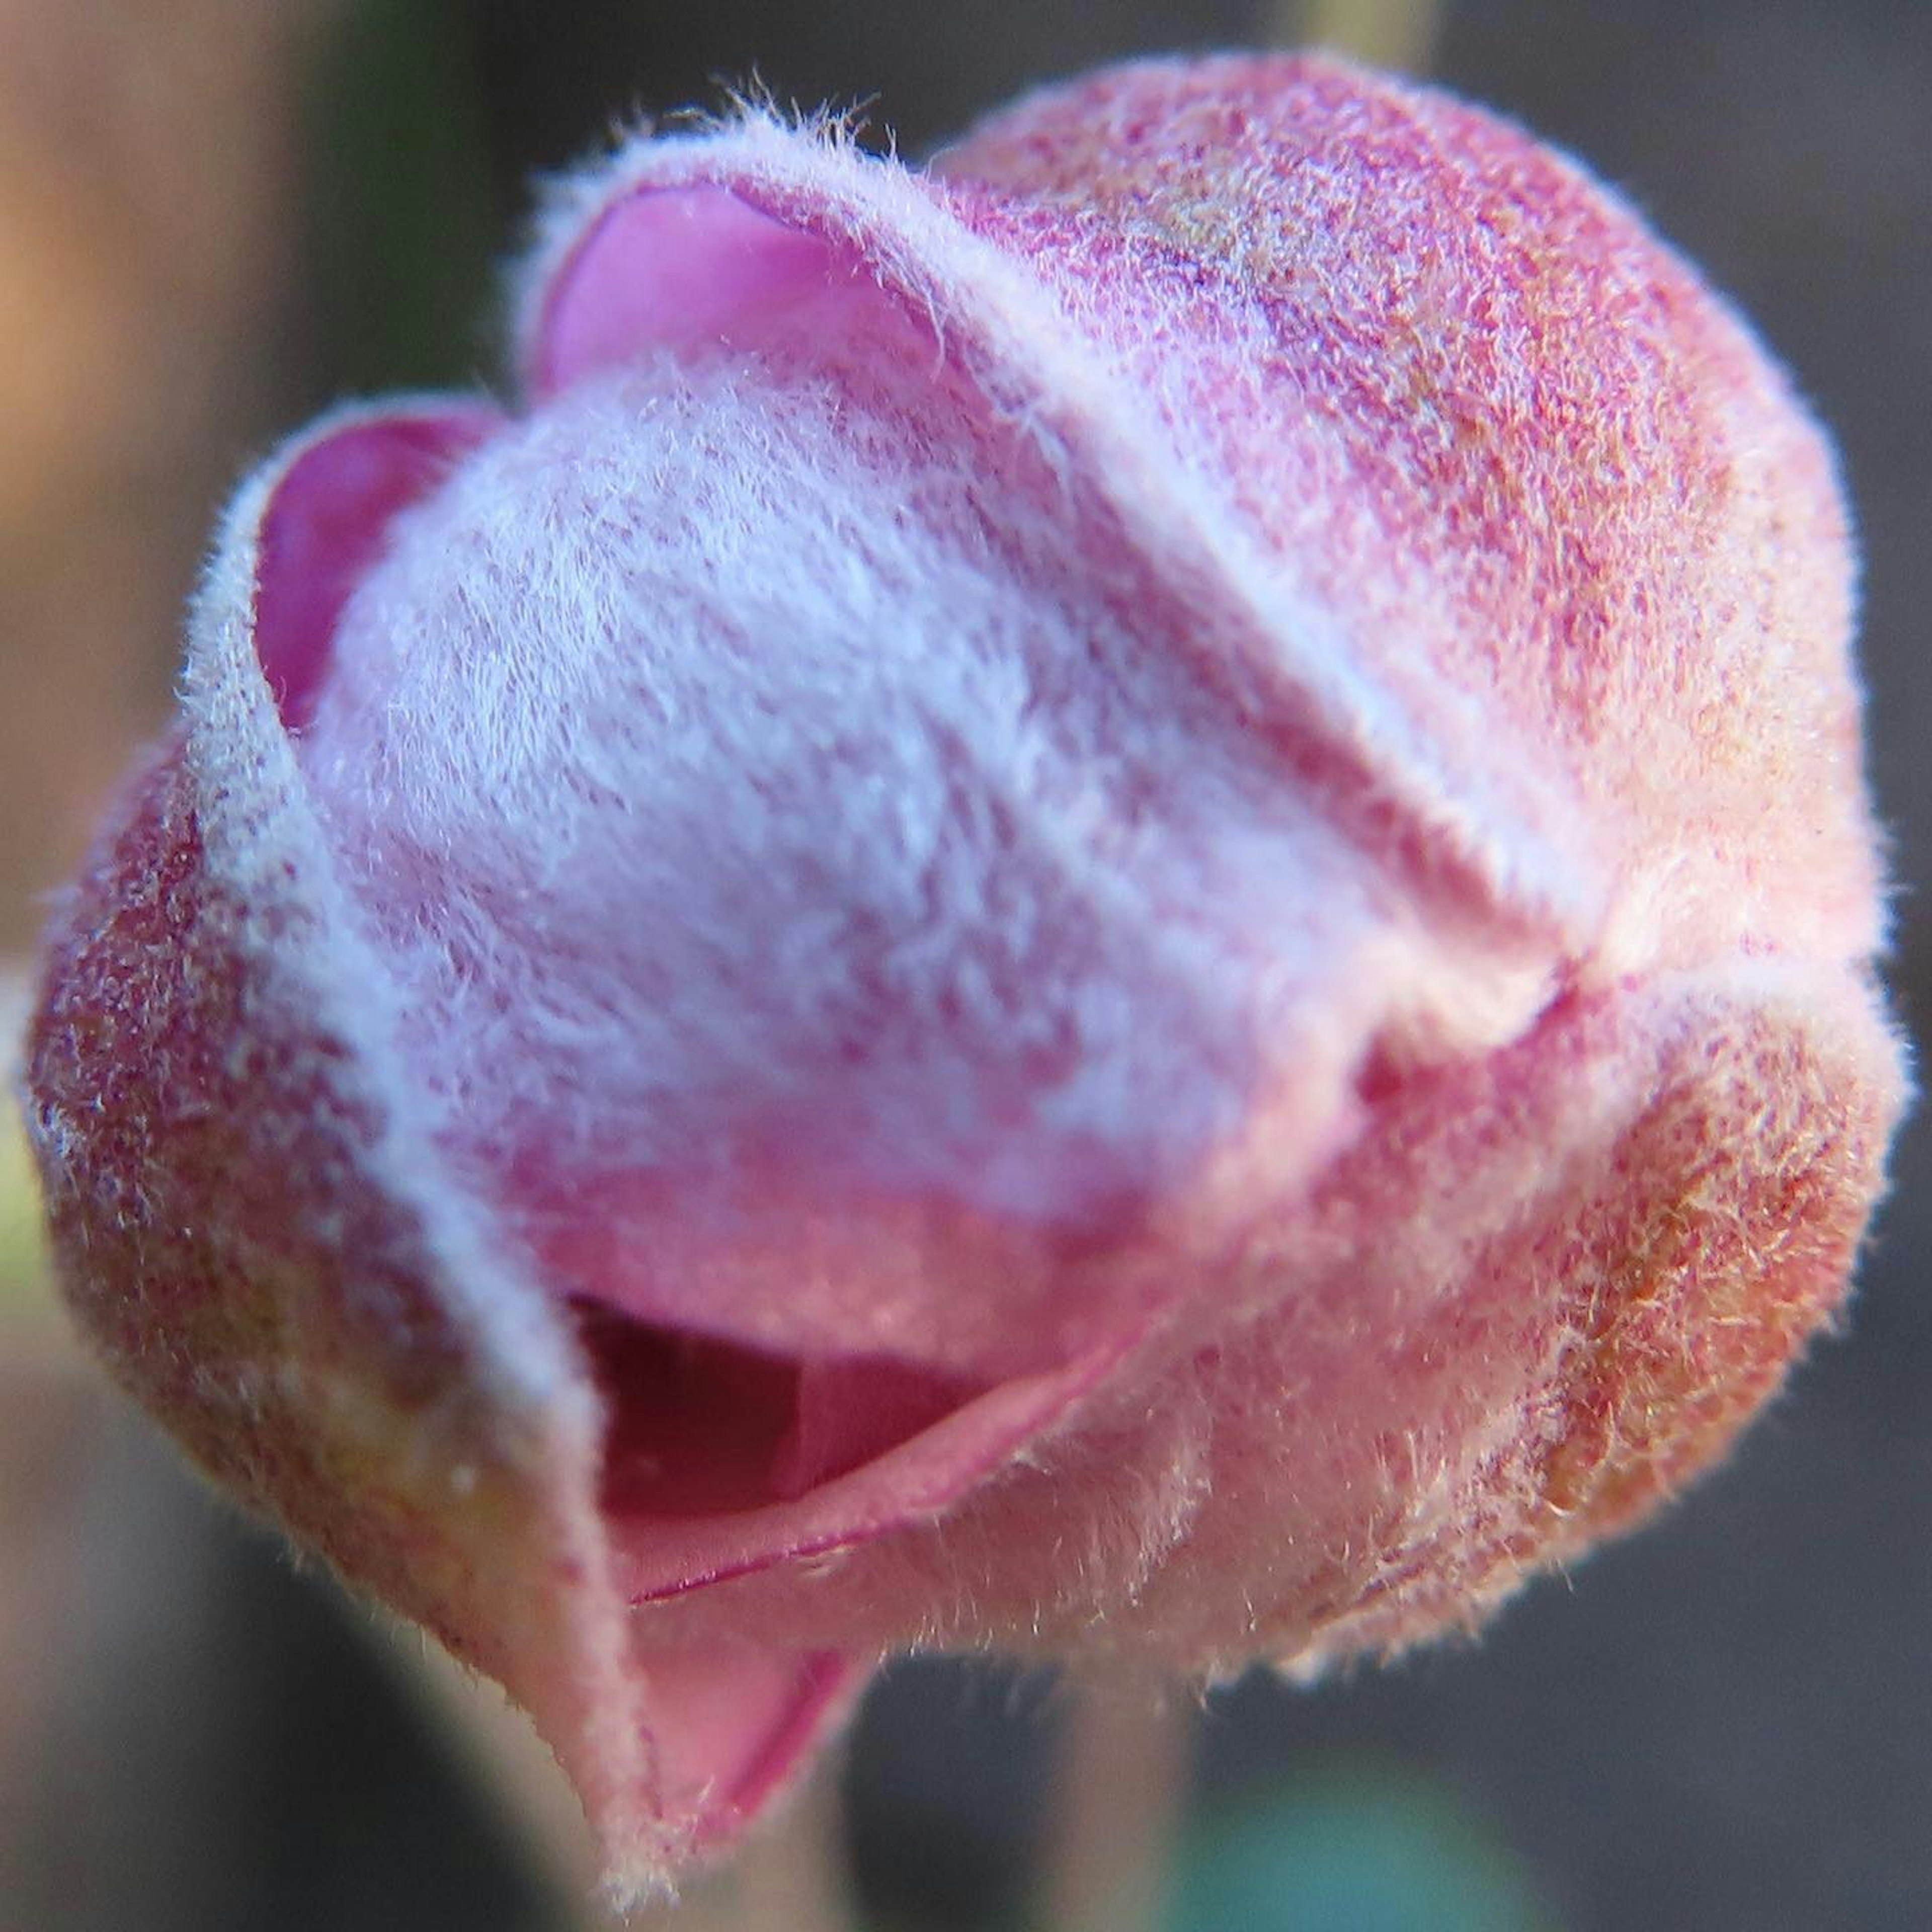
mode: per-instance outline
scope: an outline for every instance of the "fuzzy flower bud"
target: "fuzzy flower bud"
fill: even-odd
[[[737,1834],[896,1648],[993,1645],[1222,1674],[1257,1658],[1307,1666],[1471,1624],[1528,1574],[1631,1522],[1721,1450],[1841,1297],[1904,1091],[1900,1052],[1872,984],[1882,890],[1861,766],[1845,518],[1828,448],[1750,333],[1612,194],[1513,128],[1453,100],[1322,60],[1229,59],[1126,68],[1022,102],[918,172],[766,118],[626,145],[558,195],[521,289],[518,400],[433,398],[338,412],[281,450],[241,491],[191,616],[183,712],[60,913],[31,1054],[31,1112],[68,1295],[112,1370],[217,1478],[512,1690],[577,1780],[620,1889],[644,1889]]]

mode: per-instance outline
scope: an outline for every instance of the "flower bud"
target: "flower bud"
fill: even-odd
[[[1210,1678],[1258,1658],[1306,1666],[1472,1624],[1528,1574],[1633,1521],[1722,1449],[1841,1298],[1904,1092],[1900,1052],[1873,985],[1882,886],[1861,770],[1845,515],[1828,448],[1750,333],[1611,194],[1515,130],[1451,100],[1324,60],[1234,58],[1127,67],[1022,102],[918,172],[766,117],[625,145],[556,196],[520,292],[518,400],[431,397],[338,412],[277,453],[240,492],[191,615],[183,709],[58,915],[31,1053],[31,1112],[68,1297],[100,1354],[212,1475],[511,1689],[576,1779],[622,1892],[725,1846],[788,1778],[884,1654],[919,1646],[1096,1654]]]

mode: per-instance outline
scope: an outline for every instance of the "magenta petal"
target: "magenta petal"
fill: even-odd
[[[674,190],[640,190],[610,206],[572,254],[549,292],[533,351],[530,380],[538,398],[656,346],[677,349],[730,338],[734,322],[748,314],[762,322],[820,296],[832,270],[832,248],[824,238],[789,226],[754,208],[723,187],[705,185]]]
[[[429,489],[448,467],[501,421],[496,412],[482,405],[456,408],[438,404],[416,412],[398,407],[355,416],[308,441],[282,473],[260,525],[255,614],[256,646],[285,725],[298,730],[308,718],[342,606],[378,552],[392,518]]]

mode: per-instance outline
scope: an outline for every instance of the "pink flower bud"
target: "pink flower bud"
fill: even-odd
[[[1396,1647],[1478,1618],[1528,1574],[1629,1522],[1720,1450],[1841,1297],[1904,1088],[1874,983],[1882,887],[1860,764],[1845,516],[1827,447],[1750,334],[1623,206],[1569,162],[1463,105],[1324,61],[1238,59],[1130,67],[1023,102],[918,173],[765,118],[626,146],[557,197],[522,290],[520,403],[431,398],[336,414],[278,453],[240,493],[192,615],[182,713],[60,915],[31,1057],[34,1122],[68,1294],[110,1365],[214,1475],[512,1690],[575,1777],[623,1889],[728,1843],[784,1782],[884,1653],[914,1646],[1100,1652],[1200,1675]]]

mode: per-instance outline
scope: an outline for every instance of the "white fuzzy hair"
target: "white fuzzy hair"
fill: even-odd
[[[1336,957],[1384,938],[1360,861],[1112,598],[1053,517],[988,512],[983,446],[930,423],[950,400],[850,364],[838,374],[723,352],[705,362],[644,362],[581,385],[500,434],[411,513],[343,615],[331,677],[302,749],[315,793],[406,988],[410,1058],[430,1077],[473,1157],[528,1160],[573,1174],[719,1168],[750,1141],[894,1192],[937,1188],[998,1213],[1076,1221],[1186,1168],[1244,1123],[1274,1042],[1307,1042],[1294,1008],[1332,995]]]

